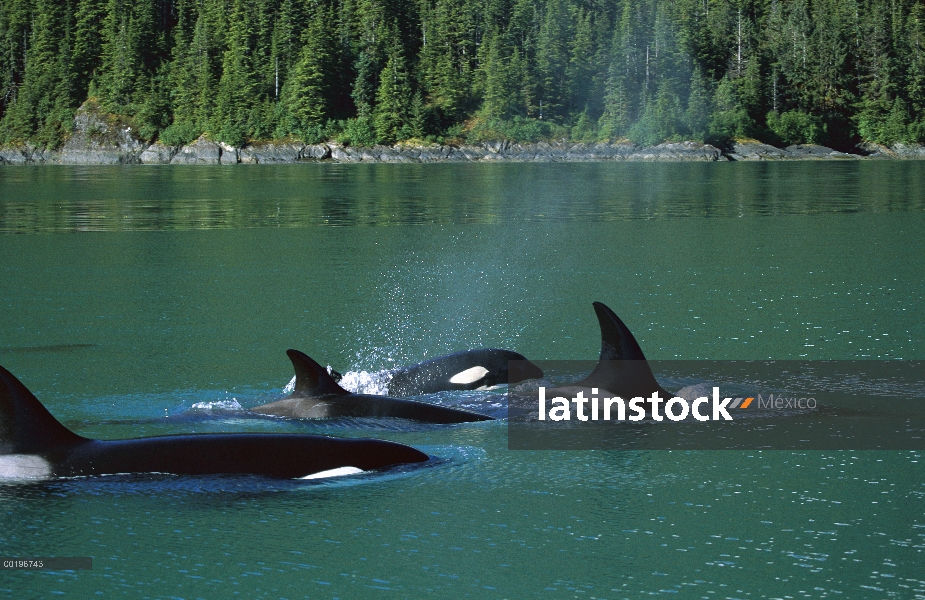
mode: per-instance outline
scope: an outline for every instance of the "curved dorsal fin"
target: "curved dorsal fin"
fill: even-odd
[[[36,454],[45,452],[59,446],[75,444],[86,440],[62,425],[17,378],[0,365],[0,454]]]
[[[345,395],[351,393],[341,387],[327,371],[327,370],[307,355],[297,350],[289,349],[287,354],[292,362],[295,371],[296,379],[293,395],[298,396]]]
[[[599,361],[590,375],[576,385],[601,388],[623,397],[647,396],[656,391],[666,393],[658,384],[636,339],[626,326],[608,306],[594,301],[593,305],[598,318],[601,331],[601,348]]]
[[[599,321],[601,333],[601,343],[600,360],[647,360],[633,335],[626,326],[609,307],[600,302],[592,302]]]

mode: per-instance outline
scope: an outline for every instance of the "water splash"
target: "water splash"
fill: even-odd
[[[383,370],[381,371],[350,371],[342,375],[342,379],[337,383],[343,388],[351,392],[356,393],[378,395],[388,395],[388,383],[392,377],[393,372],[389,370]],[[294,376],[283,389],[283,394],[291,394],[295,388],[296,379]]]
[[[230,400],[226,400],[199,402],[194,403],[190,408],[191,411],[203,411],[207,412],[230,411],[243,411],[244,409],[242,405],[234,398]]]
[[[354,393],[370,394],[377,395],[387,395],[388,391],[388,382],[392,379],[393,372],[389,370],[381,371],[350,371],[344,374],[339,384],[345,389]]]

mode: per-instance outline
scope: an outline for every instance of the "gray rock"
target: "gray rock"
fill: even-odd
[[[689,141],[685,142],[668,142],[654,146],[643,148],[631,154],[626,156],[626,160],[661,161],[722,161],[727,160],[718,148],[711,145]]]
[[[818,145],[796,145],[781,149],[755,141],[736,141],[725,156],[717,147],[695,142],[669,142],[649,147],[640,147],[628,141],[587,143],[558,141],[520,144],[503,140],[456,147],[438,144],[381,146],[366,148],[346,147],[336,143],[309,145],[294,143],[276,143],[256,144],[239,149],[201,137],[191,144],[178,148],[155,144],[149,146],[134,138],[130,127],[122,125],[114,118],[98,112],[98,107],[84,105],[75,118],[75,132],[59,152],[49,152],[26,145],[0,148],[0,164],[18,164],[52,162],[76,164],[111,164],[133,162],[152,164],[197,164],[290,163],[302,160],[313,161],[397,163],[468,162],[710,161],[739,160],[799,160],[883,158],[925,159],[925,146],[918,144],[897,144],[891,148],[871,143],[858,145],[858,154],[848,154]]]
[[[240,160],[237,149],[223,142],[219,142],[218,144],[221,150],[219,160],[220,164],[226,165],[231,164],[236,164],[240,162]]]
[[[127,125],[114,116],[106,114],[95,102],[87,101],[75,112],[73,132],[60,150],[51,158],[55,162],[70,164],[114,164],[139,163],[141,155],[147,147],[147,143],[136,138],[131,126]]]
[[[905,159],[925,159],[925,146],[918,144],[911,144],[897,143],[892,146],[891,150],[895,153],[897,157]]]
[[[492,154],[496,154],[505,153],[510,147],[510,142],[506,140],[487,142],[482,146]]]
[[[171,161],[171,164],[221,164],[221,159],[222,149],[219,144],[208,139],[203,135],[195,141],[188,145],[181,147]]]
[[[895,159],[900,158],[897,153],[888,147],[877,143],[869,142],[863,142],[857,145],[858,154],[867,159]]]
[[[338,162],[350,162],[351,157],[348,153],[346,148],[337,146],[331,148],[331,159]]]
[[[827,147],[811,144],[790,145],[785,149],[793,158],[808,159],[854,159],[861,158],[860,156],[839,152]]]
[[[158,142],[149,146],[140,156],[140,162],[144,164],[169,164],[178,151],[178,147],[174,146],[167,146]]]
[[[28,160],[27,162],[36,163],[44,163],[53,159],[53,153],[41,148],[34,148],[30,146],[26,146],[30,149]]]
[[[301,144],[293,143],[267,143],[263,144],[255,144],[246,146],[238,150],[238,158],[241,163],[246,164],[270,164],[293,163],[299,160],[302,156],[305,147]]]
[[[15,147],[0,148],[0,164],[23,164],[32,162],[33,149],[28,146],[17,146]]]
[[[481,148],[475,148],[468,146],[464,146],[459,149],[459,153],[463,156],[465,160],[470,161],[477,161],[486,156],[485,150]]]
[[[730,159],[738,161],[771,160],[779,160],[792,158],[790,153],[775,147],[755,141],[735,141],[732,146],[732,151],[727,155]]]
[[[332,148],[324,144],[318,144],[316,145],[306,145],[301,151],[300,158],[311,160],[324,160],[332,158]]]
[[[443,149],[435,150],[428,148],[424,148],[419,151],[417,158],[421,163],[436,162],[442,161],[444,157],[442,153]]]

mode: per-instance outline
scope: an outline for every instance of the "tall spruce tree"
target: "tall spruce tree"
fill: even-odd
[[[283,130],[303,137],[310,136],[312,142],[319,141],[321,127],[328,116],[328,102],[330,87],[332,58],[331,54],[332,44],[324,24],[330,22],[331,14],[322,4],[315,6],[315,13],[310,18],[301,40],[301,54],[299,60],[291,69],[282,93]]]

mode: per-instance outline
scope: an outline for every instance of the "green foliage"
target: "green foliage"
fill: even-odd
[[[654,100],[649,103],[645,108],[642,118],[630,128],[627,137],[635,143],[643,145],[656,145],[676,135],[682,126],[682,110],[679,98],[672,89],[672,81],[664,80]]]
[[[849,147],[861,139],[885,143],[922,141],[925,132],[925,3],[914,0],[621,0],[613,3],[578,0],[387,0],[72,0],[0,0],[0,141],[59,146],[68,136],[74,109],[96,94],[105,110],[135,124],[142,137],[183,143],[204,132],[235,146],[253,140],[292,136],[311,141],[336,136],[357,145],[415,139],[485,140],[492,136],[521,141],[548,139],[611,140],[628,137],[644,145],[677,138],[721,141],[739,137],[760,137],[769,142],[813,142]]]
[[[328,93],[330,76],[328,69],[331,57],[328,52],[330,43],[325,34],[324,21],[326,12],[319,9],[303,35],[301,53],[298,60],[292,68],[282,91],[281,110],[284,128],[287,132],[303,136],[315,131],[324,121],[327,114]]]
[[[164,129],[168,125],[165,121],[168,115],[168,108],[169,100],[163,86],[163,77],[152,76],[149,81],[147,93],[139,93],[134,117],[135,127],[142,139],[152,141],[157,137],[160,130]]]
[[[498,140],[504,140],[530,142],[536,142],[552,138],[558,133],[563,133],[565,128],[561,127],[557,128],[550,122],[526,117],[516,116],[510,120],[494,119],[478,122],[471,130],[466,133],[466,140],[470,142],[480,142]],[[448,131],[448,137],[456,137],[462,133],[454,136]]]
[[[746,109],[740,102],[736,83],[724,76],[717,87],[714,99],[714,109],[709,127],[709,133],[712,138],[719,140],[753,137],[756,129],[754,121]]]
[[[925,143],[925,120],[920,119],[909,124],[908,129],[908,141],[916,143]]]
[[[901,99],[896,97],[887,111],[886,102],[870,102],[860,113],[857,119],[858,129],[862,137],[871,141],[884,144],[912,141],[918,138],[918,129],[910,130],[908,113],[905,105]]]
[[[301,139],[307,144],[318,144],[328,140],[330,136],[328,128],[318,125],[314,125],[305,128],[302,132]]]
[[[691,80],[690,91],[687,107],[683,116],[683,120],[687,134],[694,140],[704,142],[707,138],[711,111],[710,92],[706,87],[706,83],[699,69],[693,72]]]
[[[367,116],[347,120],[338,124],[339,132],[334,135],[336,141],[345,145],[364,146],[371,146],[376,144],[380,141],[372,118]]]
[[[175,122],[160,132],[159,141],[164,144],[170,146],[180,146],[188,144],[197,139],[201,133],[198,127],[191,123],[187,122]]]
[[[587,111],[583,111],[576,122],[571,128],[569,136],[572,141],[588,143],[596,141],[598,136],[597,128],[588,115]]]
[[[388,143],[413,137],[411,122],[412,110],[412,93],[411,82],[403,56],[399,49],[395,48],[390,54],[388,61],[380,76],[380,84],[376,96],[377,105],[372,116],[378,140]]]
[[[812,115],[796,110],[792,110],[779,115],[776,111],[769,112],[766,117],[768,127],[784,145],[801,144],[820,144],[824,138],[825,129],[820,119]]]

